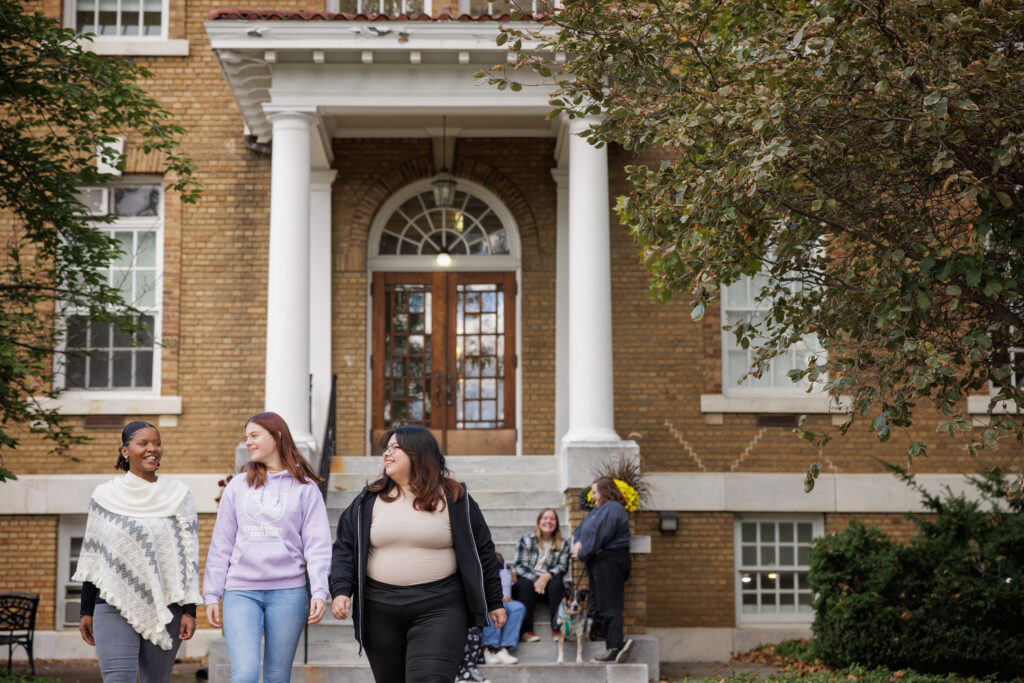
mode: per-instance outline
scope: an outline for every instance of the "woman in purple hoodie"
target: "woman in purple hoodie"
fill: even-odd
[[[207,557],[203,589],[208,623],[215,627],[223,626],[231,667],[231,683],[257,683],[260,679],[260,642],[265,633],[263,680],[267,683],[289,682],[293,659],[304,624],[317,624],[325,615],[332,542],[325,504],[316,483],[320,480],[298,451],[285,421],[274,412],[255,414],[245,425],[245,443],[251,458],[242,475],[231,479],[223,494]],[[313,598],[309,603],[305,585],[307,571]],[[223,594],[223,608],[218,604]]]

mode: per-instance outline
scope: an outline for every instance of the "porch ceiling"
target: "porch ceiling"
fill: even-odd
[[[529,86],[517,94],[480,83],[472,74],[507,60],[508,51],[494,44],[500,22],[439,20],[383,21],[344,15],[344,20],[310,20],[307,15],[297,15],[237,14],[221,14],[205,23],[210,42],[245,123],[261,143],[272,138],[272,126],[268,114],[274,111],[305,111],[316,115],[320,149],[329,149],[328,137],[426,137],[438,134],[442,116],[446,116],[448,129],[463,137],[555,137],[558,126],[547,120],[549,88],[532,79],[533,71],[516,75]],[[502,23],[536,30],[536,21]],[[237,16],[261,17],[242,20]]]

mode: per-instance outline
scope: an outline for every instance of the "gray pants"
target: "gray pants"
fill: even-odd
[[[173,663],[180,645],[179,632],[183,608],[178,605],[168,605],[174,617],[167,627],[172,639],[172,648],[167,651],[140,636],[115,607],[105,603],[97,603],[93,618],[93,629],[101,672],[104,683],[135,683],[137,679],[142,683],[166,683],[170,681]]]

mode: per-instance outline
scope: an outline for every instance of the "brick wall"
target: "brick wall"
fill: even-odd
[[[0,592],[24,592],[40,595],[36,622],[39,629],[51,629],[54,621],[58,535],[57,517],[52,515],[42,516],[30,516],[0,515]]]

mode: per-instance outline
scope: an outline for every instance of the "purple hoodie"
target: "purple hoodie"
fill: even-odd
[[[247,486],[245,472],[234,477],[228,484],[222,496],[206,562],[203,589],[205,604],[216,604],[226,590],[272,590],[304,586],[306,569],[309,575],[312,597],[327,601],[329,593],[327,579],[330,569],[332,541],[325,504],[317,486],[313,483],[299,484],[287,471],[268,473],[266,484],[256,490]]]

